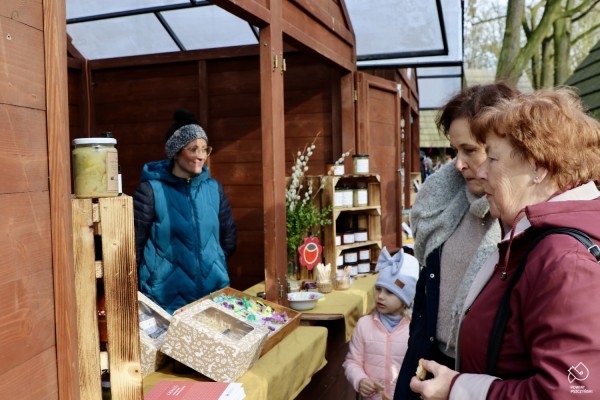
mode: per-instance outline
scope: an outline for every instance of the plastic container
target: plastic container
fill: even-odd
[[[112,197],[118,196],[119,192],[119,188],[118,153],[115,147],[116,143],[116,139],[112,138],[80,138],[73,140],[72,160],[73,164],[74,193],[77,198],[89,198]]]

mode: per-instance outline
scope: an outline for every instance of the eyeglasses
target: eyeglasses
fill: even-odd
[[[195,155],[200,154],[200,156],[205,155],[206,157],[210,156],[210,155],[212,151],[212,147],[211,146],[201,147],[203,148],[196,146],[192,146],[188,147],[184,147],[183,149],[185,150],[189,153]]]

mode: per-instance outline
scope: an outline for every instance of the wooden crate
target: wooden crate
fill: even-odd
[[[123,195],[118,197],[94,199],[72,199],[72,217],[77,308],[77,320],[79,355],[80,399],[101,399],[100,340],[98,326],[97,297],[97,284],[103,284],[105,297],[111,393],[113,399],[128,400],[139,400],[143,398],[140,356],[140,346],[137,301],[137,278],[133,216],[133,202],[130,196]],[[97,256],[95,249],[95,237],[101,241],[101,257]]]
[[[224,288],[214,292],[207,296],[185,306],[174,312],[177,313],[197,302],[205,300],[224,294],[230,296],[235,296],[241,299],[246,298],[261,302],[273,308],[278,313],[285,312],[288,318],[288,322],[276,331],[270,334],[261,352],[261,356],[265,354],[284,338],[300,324],[301,317],[301,313],[292,309],[285,307],[273,302],[260,298],[256,297],[229,287]]]
[[[336,276],[337,258],[348,250],[357,250],[363,248],[371,248],[371,266],[373,267],[376,263],[382,248],[382,241],[381,222],[382,218],[381,197],[381,182],[379,174],[368,174],[365,175],[326,176],[322,194],[322,206],[334,205],[333,214],[333,224],[323,227],[324,238],[323,251],[325,262],[331,264],[331,279],[335,282]],[[367,183],[368,197],[368,205],[355,207],[343,207],[335,206],[334,198],[336,188],[340,185],[347,185],[352,187],[358,183]],[[337,223],[338,219],[352,216],[356,218],[358,228],[366,228],[368,233],[368,241],[337,245],[335,239],[338,233]]]

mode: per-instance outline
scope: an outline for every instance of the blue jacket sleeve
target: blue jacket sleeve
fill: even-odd
[[[154,197],[151,185],[147,182],[143,182],[139,186],[133,196],[134,216],[135,239],[136,251],[137,267],[139,268],[143,255],[144,248],[149,237],[151,226],[155,216],[154,207]]]
[[[230,258],[235,252],[237,244],[237,227],[235,222],[230,204],[221,184],[219,183],[220,208],[219,209],[220,237],[220,243],[226,259]]]

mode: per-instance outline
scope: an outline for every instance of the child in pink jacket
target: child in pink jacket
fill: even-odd
[[[379,257],[376,269],[379,273],[375,286],[375,295],[376,307],[373,312],[360,318],[352,335],[347,356],[343,365],[347,379],[363,398],[384,400],[393,398],[397,378],[406,351],[409,334],[410,310],[414,297],[419,271],[418,261],[413,256],[406,254],[401,250],[392,257],[384,246]]]

